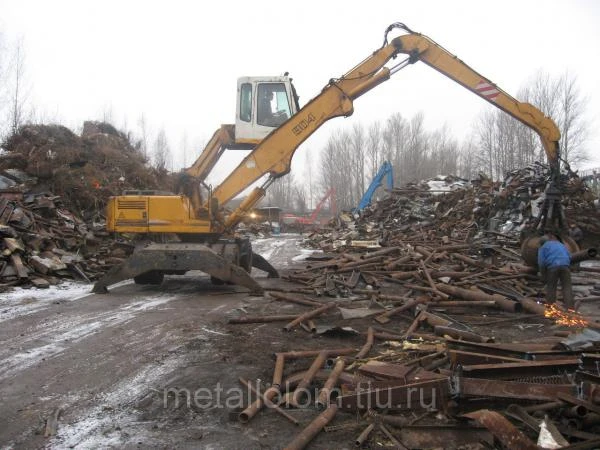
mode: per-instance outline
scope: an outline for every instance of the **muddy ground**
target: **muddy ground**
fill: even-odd
[[[302,424],[298,428],[272,411],[262,411],[246,426],[237,421],[240,403],[246,399],[237,377],[270,381],[274,364],[272,354],[278,351],[362,346],[365,336],[313,336],[301,329],[288,333],[282,331],[282,323],[231,325],[226,321],[241,314],[292,314],[306,311],[306,307],[250,296],[241,288],[211,285],[206,275],[196,274],[168,277],[161,287],[148,287],[125,283],[111,289],[110,295],[89,295],[90,285],[66,284],[44,291],[19,291],[3,296],[0,302],[0,447],[7,448],[190,448],[215,449],[281,449],[317,414],[314,408],[289,411]],[[546,319],[526,317],[491,328],[487,326],[473,327],[476,332],[495,335],[498,341],[525,340],[553,334],[554,325]],[[300,247],[300,235],[283,236],[255,241],[254,247],[280,269],[288,268],[307,252]],[[322,433],[311,444],[310,449],[352,448],[359,430]],[[56,436],[44,437],[44,422],[60,409]],[[389,322],[389,331],[402,332],[411,323],[409,316]],[[353,319],[342,324],[364,332],[372,319]],[[311,360],[286,364],[286,374],[307,369]],[[260,273],[255,275],[265,287],[286,285],[284,281],[268,279]],[[486,320],[511,316],[507,313],[472,310],[471,315],[487,314]],[[321,323],[342,323],[336,312],[321,319]],[[338,414],[333,424],[347,423],[354,418],[349,414]],[[372,448],[384,448],[385,439],[377,439],[382,444]],[[375,351],[384,349],[379,342]]]

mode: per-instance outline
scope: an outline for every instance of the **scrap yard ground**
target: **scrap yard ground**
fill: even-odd
[[[271,410],[263,410],[247,425],[237,419],[242,406],[238,402],[239,377],[268,384],[272,376],[275,352],[353,347],[360,350],[366,335],[340,331],[318,335],[297,328],[290,332],[281,331],[285,322],[242,324],[229,324],[228,320],[235,317],[280,314],[297,315],[312,308],[275,300],[267,296],[249,296],[244,289],[231,286],[212,286],[205,274],[169,277],[161,287],[144,287],[126,283],[116,287],[107,295],[89,295],[90,285],[64,284],[45,290],[16,291],[5,296],[0,309],[0,348],[1,446],[11,448],[148,448],[265,449],[283,448],[320,413],[313,407],[286,410],[300,423],[297,427]],[[472,307],[469,311],[453,311],[461,321],[470,323],[473,332],[492,337],[498,342],[519,341],[541,343],[547,338],[556,341],[554,334],[560,327],[545,317]],[[302,236],[290,234],[255,241],[254,248],[284,272],[309,252],[300,246]],[[342,425],[340,431],[321,432],[310,444],[310,449],[353,448],[355,439],[364,427],[354,413],[338,413],[331,425]],[[319,325],[340,325],[364,333],[374,322],[372,318],[342,320],[338,312],[331,312],[314,320]],[[406,331],[413,317],[403,313],[385,326],[387,331],[400,334]],[[295,289],[297,285],[258,276],[261,283],[268,290]],[[305,370],[311,365],[313,358],[286,362],[285,375]],[[400,353],[397,347],[386,341],[377,340],[370,354]],[[373,435],[372,448],[384,448],[391,442],[381,432]],[[598,314],[594,303],[582,305],[582,309],[590,318]],[[434,412],[428,416],[439,423],[448,421]],[[418,414],[405,410],[405,415],[416,421]],[[482,445],[444,448],[494,448]],[[187,405],[185,392],[192,393],[191,402]],[[587,280],[593,284],[595,274],[587,274]],[[413,340],[417,353],[419,343]]]

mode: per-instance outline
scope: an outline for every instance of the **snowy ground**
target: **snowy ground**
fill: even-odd
[[[91,284],[65,283],[45,290],[17,289],[0,297],[0,415],[0,448],[76,448],[171,447],[178,446],[176,433],[183,433],[183,442],[203,435],[202,448],[244,448],[238,436],[227,437],[232,431],[223,428],[219,416],[204,417],[199,423],[185,414],[185,428],[166,432],[163,425],[171,421],[172,412],[156,407],[156,399],[163,388],[194,368],[193,378],[209,384],[234,375],[224,374],[227,362],[214,350],[229,334],[218,325],[228,313],[246,304],[248,297],[243,289],[232,286],[212,286],[204,274],[168,277],[160,288],[123,282],[107,295],[90,294]],[[280,270],[313,252],[299,247],[302,239],[300,235],[282,235],[253,241],[254,251],[260,253]],[[59,407],[62,411],[56,436],[43,438],[44,421]]]

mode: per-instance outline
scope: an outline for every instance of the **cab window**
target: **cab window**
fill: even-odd
[[[257,123],[264,126],[277,127],[287,120],[291,115],[290,105],[284,83],[259,83],[258,88],[257,97],[258,101],[257,106]]]
[[[242,121],[249,122],[251,121],[252,103],[252,85],[249,83],[243,83],[241,86],[240,97],[241,95],[240,104],[240,118]]]

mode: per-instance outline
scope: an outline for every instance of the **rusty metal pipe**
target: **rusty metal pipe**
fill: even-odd
[[[323,410],[326,406],[330,404],[330,399],[331,393],[337,383],[339,378],[345,367],[345,362],[343,358],[338,358],[333,369],[331,373],[320,392],[316,402],[316,406],[318,410]]]
[[[269,407],[273,409],[278,413],[294,424],[299,426],[299,422],[293,417],[283,410],[277,405],[270,403]],[[250,391],[256,395],[265,403],[263,396],[252,384],[252,383],[245,379],[240,376],[239,380],[241,384],[247,387]],[[243,420],[239,417],[241,422]],[[246,422],[242,422],[247,424],[247,419]]]
[[[276,359],[275,366],[273,374],[272,385],[277,387],[281,386],[282,381],[283,377],[283,371],[285,363],[285,355],[281,353],[276,355]]]
[[[332,404],[315,419],[287,445],[285,446],[284,450],[303,450],[308,444],[335,416],[338,410],[338,406],[336,404]]]
[[[391,432],[383,423],[379,423],[379,427],[381,431],[385,434],[395,447],[394,448],[401,450],[408,450],[405,446],[400,443],[397,439]]]
[[[406,280],[414,277],[418,275],[418,271],[408,271],[406,272],[398,272],[388,273],[389,277],[395,280]]]
[[[394,246],[392,247],[387,247],[373,252],[369,252],[363,255],[361,255],[361,259],[365,259],[377,256],[380,256],[387,255],[394,252],[402,249],[402,247],[398,246]]]
[[[355,441],[355,446],[359,448],[361,448],[364,443],[368,438],[370,434],[373,430],[375,425],[372,423],[365,428],[357,438]]]
[[[462,262],[473,267],[480,268],[489,269],[493,269],[494,267],[493,266],[482,261],[478,261],[465,255],[464,255],[457,253],[453,253],[451,254],[452,258],[457,259]]]
[[[463,330],[459,330],[448,326],[438,325],[434,327],[434,331],[436,335],[442,336],[446,335],[450,336],[455,339],[460,339],[473,342],[487,343],[494,342],[494,339],[491,337],[482,336],[475,333]]]
[[[367,341],[355,357],[357,359],[362,359],[367,355],[371,348],[373,344],[374,340],[374,331],[372,327],[369,327],[367,331]]]
[[[247,423],[261,410],[264,405],[264,403],[262,396],[253,402],[245,409],[238,415],[238,420],[242,423]]]
[[[523,311],[523,307],[521,303],[514,301],[497,294],[494,294],[495,300],[496,305],[501,309],[508,312],[513,312],[520,313]]]
[[[439,290],[449,295],[467,300],[480,301],[493,301],[504,310],[512,312],[521,312],[521,308],[517,303],[498,294],[489,294],[479,291],[474,291],[467,289],[451,286],[445,284],[437,283],[436,285]]]
[[[324,304],[318,301],[312,300],[301,297],[278,292],[269,291],[268,294],[271,297],[277,300],[287,301],[288,302],[300,304],[308,306],[320,306]]]
[[[430,298],[426,296],[420,296],[398,307],[394,308],[379,315],[374,319],[380,323],[387,323],[390,319],[390,317],[401,312],[412,308],[420,304],[428,302]]]
[[[432,256],[432,252],[428,249],[422,246],[416,246],[415,249],[416,252],[426,257],[426,258],[430,258]]]
[[[356,348],[352,347],[353,348],[348,347],[344,348],[332,349],[310,350],[292,351],[275,353],[274,356],[275,358],[281,355],[286,359],[296,359],[316,356],[322,352],[326,352],[328,356],[336,356],[347,355],[356,352]]]
[[[526,412],[530,413],[540,411],[546,411],[559,408],[565,405],[562,401],[550,401],[552,402],[547,402],[535,405],[527,406],[523,408]]]
[[[354,268],[358,268],[366,266],[374,263],[381,264],[381,260],[383,259],[383,256],[377,256],[369,258],[360,260],[361,261],[355,261],[344,264],[339,267],[339,270],[344,270]]]
[[[571,254],[571,264],[575,264],[582,261],[596,258],[598,254],[598,250],[593,247]]]
[[[321,351],[314,360],[310,367],[291,395],[288,393],[286,397],[291,405],[298,407],[305,390],[310,384],[314,378],[315,374],[321,369],[322,369],[328,356],[327,352]]]
[[[530,298],[525,297],[519,300],[519,302],[522,306],[524,311],[544,316],[546,309],[544,305],[539,303],[535,300]]]
[[[228,321],[229,324],[240,324],[263,323],[281,321],[289,321],[298,316],[296,315],[274,315],[272,316],[249,316],[230,319]]]
[[[410,261],[411,261],[412,257],[411,255],[407,255],[394,260],[388,263],[384,266],[385,269],[389,271]]]
[[[295,319],[288,323],[283,329],[285,331],[290,331],[296,326],[300,323],[306,320],[311,319],[337,306],[337,303],[329,303],[306,313],[302,314]]]
[[[438,307],[443,308],[448,307],[481,306],[496,307],[497,305],[495,301],[463,301],[460,300],[456,301],[441,301],[433,305],[434,308]]]
[[[429,271],[425,265],[423,261],[420,261],[420,266],[422,270],[425,275],[427,281],[430,286],[438,296],[442,297],[444,299],[448,299],[449,296],[447,294],[443,293],[438,290],[436,285],[432,279],[430,274]]]

